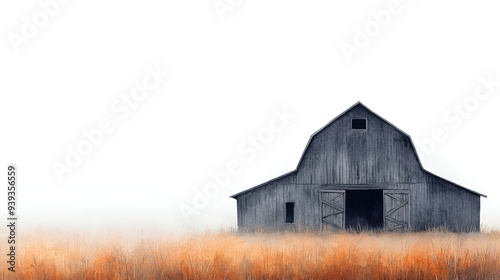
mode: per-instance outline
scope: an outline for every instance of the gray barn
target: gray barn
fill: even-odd
[[[425,170],[420,162],[413,144],[408,135],[358,102],[311,136],[295,170],[252,188],[231,196],[237,200],[237,220],[239,229],[270,229],[287,230],[310,229],[332,229],[360,228],[395,230],[424,230],[428,228],[445,227],[452,231],[480,230],[480,197],[484,195],[463,187],[440,177]]]

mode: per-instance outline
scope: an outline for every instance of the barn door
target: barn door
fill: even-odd
[[[321,211],[322,225],[323,229],[335,230],[339,230],[344,229],[345,225],[345,191],[329,191],[321,191],[320,194]]]
[[[409,193],[405,191],[389,190],[384,190],[384,228],[389,231],[400,230],[408,230],[410,225],[410,220]]]

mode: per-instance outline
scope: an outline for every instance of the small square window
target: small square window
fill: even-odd
[[[294,202],[287,202],[286,205],[286,219],[285,223],[294,223]]]
[[[367,122],[366,119],[352,119],[352,129],[357,129],[366,130],[367,127],[366,122]]]

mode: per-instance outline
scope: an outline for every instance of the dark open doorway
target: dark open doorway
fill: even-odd
[[[383,190],[346,190],[345,228],[364,229],[383,229]]]

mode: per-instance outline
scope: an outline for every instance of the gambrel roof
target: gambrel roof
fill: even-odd
[[[319,133],[333,124],[340,118],[352,110],[356,108],[361,107],[369,112],[379,119],[386,123],[399,132],[407,137],[408,137],[412,151],[415,153],[416,159],[420,168],[424,172],[428,175],[440,180],[443,180],[457,187],[465,190],[472,193],[483,197],[487,197],[486,195],[479,193],[459,185],[434,174],[426,170],[423,166],[419,158],[412,140],[410,136],[403,131],[398,128],[391,123],[372,111],[360,102],[358,102],[352,106],[336,117],[324,126],[311,135],[307,144],[300,158],[296,168],[292,171],[275,178],[251,188],[233,195],[230,197],[236,199],[239,195],[243,194],[266,185],[270,183],[279,181],[289,176],[296,174],[304,159],[304,157],[312,141]]]

